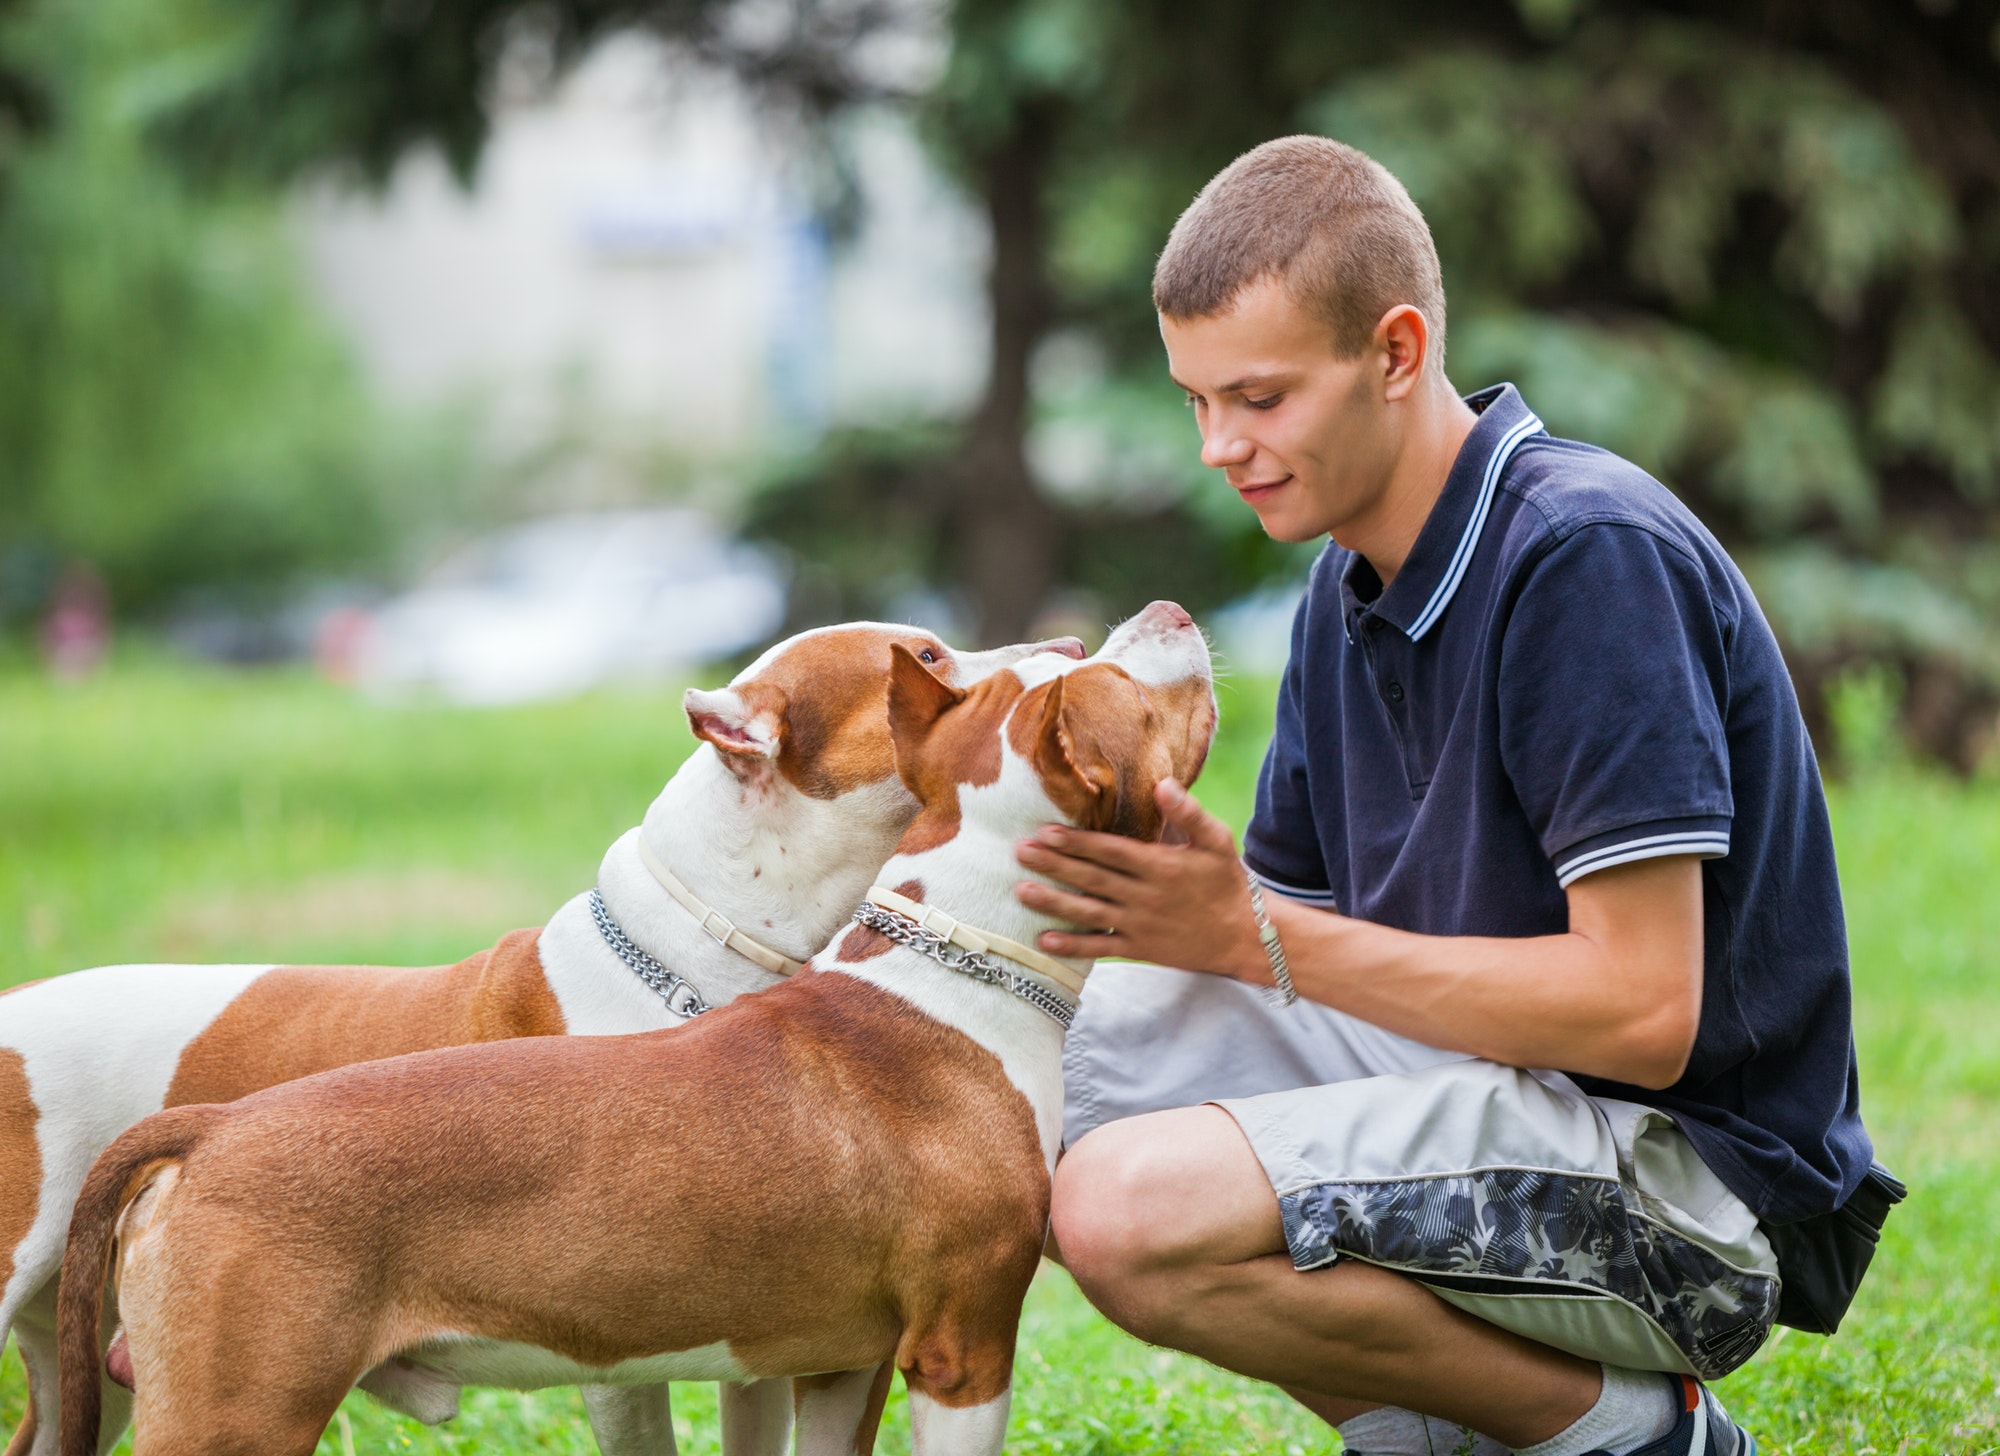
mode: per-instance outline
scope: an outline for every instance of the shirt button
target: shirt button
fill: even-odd
[[[1379,631],[1381,626],[1381,619],[1372,615],[1364,619],[1364,625],[1365,629],[1371,632]]]
[[[1403,702],[1405,697],[1405,691],[1399,682],[1392,680],[1386,685],[1386,694],[1391,701],[1399,704]]]

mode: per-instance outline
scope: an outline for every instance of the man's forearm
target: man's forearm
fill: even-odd
[[[1672,963],[1633,965],[1603,940],[1581,932],[1520,939],[1428,936],[1397,930],[1270,896],[1269,910],[1286,948],[1293,979],[1300,995],[1426,1043],[1519,1066],[1560,1068],[1650,1087],[1665,1087],[1678,1079],[1686,1061],[1699,1011],[1699,980],[1688,995],[1684,977]]]

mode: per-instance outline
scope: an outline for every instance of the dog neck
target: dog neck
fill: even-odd
[[[1047,1014],[1000,987],[951,970],[919,952],[894,943],[883,949],[877,934],[853,924],[813,960],[813,969],[854,975],[886,989],[976,1041],[999,1059],[1008,1077],[1031,1103],[1051,1168],[1061,1141],[1063,1028]],[[1032,774],[1023,762],[1010,760],[996,785],[959,789],[967,808],[956,834],[942,844],[890,857],[875,882],[942,910],[971,926],[1034,946],[1039,933],[1061,923],[1018,902],[1013,889],[1028,874],[1015,863],[1013,846],[1043,820],[1025,821],[1006,834],[981,822],[970,799],[981,794],[1020,794],[1020,786],[1007,782],[1011,776]],[[1092,961],[1064,960],[1080,976],[1088,976]]]
[[[853,911],[911,816],[912,798],[898,780],[865,785],[833,799],[810,798],[769,767],[743,779],[723,765],[716,750],[705,743],[685,762],[649,808],[642,823],[612,844],[600,867],[598,887],[609,913],[638,945],[697,988],[711,1005],[775,983],[779,978],[719,943],[662,887],[640,857],[639,840],[698,897],[763,945],[801,962],[825,945]]]

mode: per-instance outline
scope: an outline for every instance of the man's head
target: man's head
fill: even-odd
[[[1154,294],[1173,376],[1189,393],[1203,433],[1203,462],[1223,470],[1274,537],[1301,542],[1361,521],[1379,507],[1411,423],[1398,405],[1455,399],[1443,374],[1445,308],[1437,254],[1423,217],[1395,177],[1358,151],[1325,138],[1298,136],[1268,142],[1239,158],[1210,182],[1177,222],[1155,271]]]

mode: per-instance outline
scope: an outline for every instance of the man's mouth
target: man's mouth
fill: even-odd
[[[1246,503],[1254,505],[1272,496],[1294,477],[1288,475],[1274,480],[1239,484],[1232,481],[1233,486]]]

